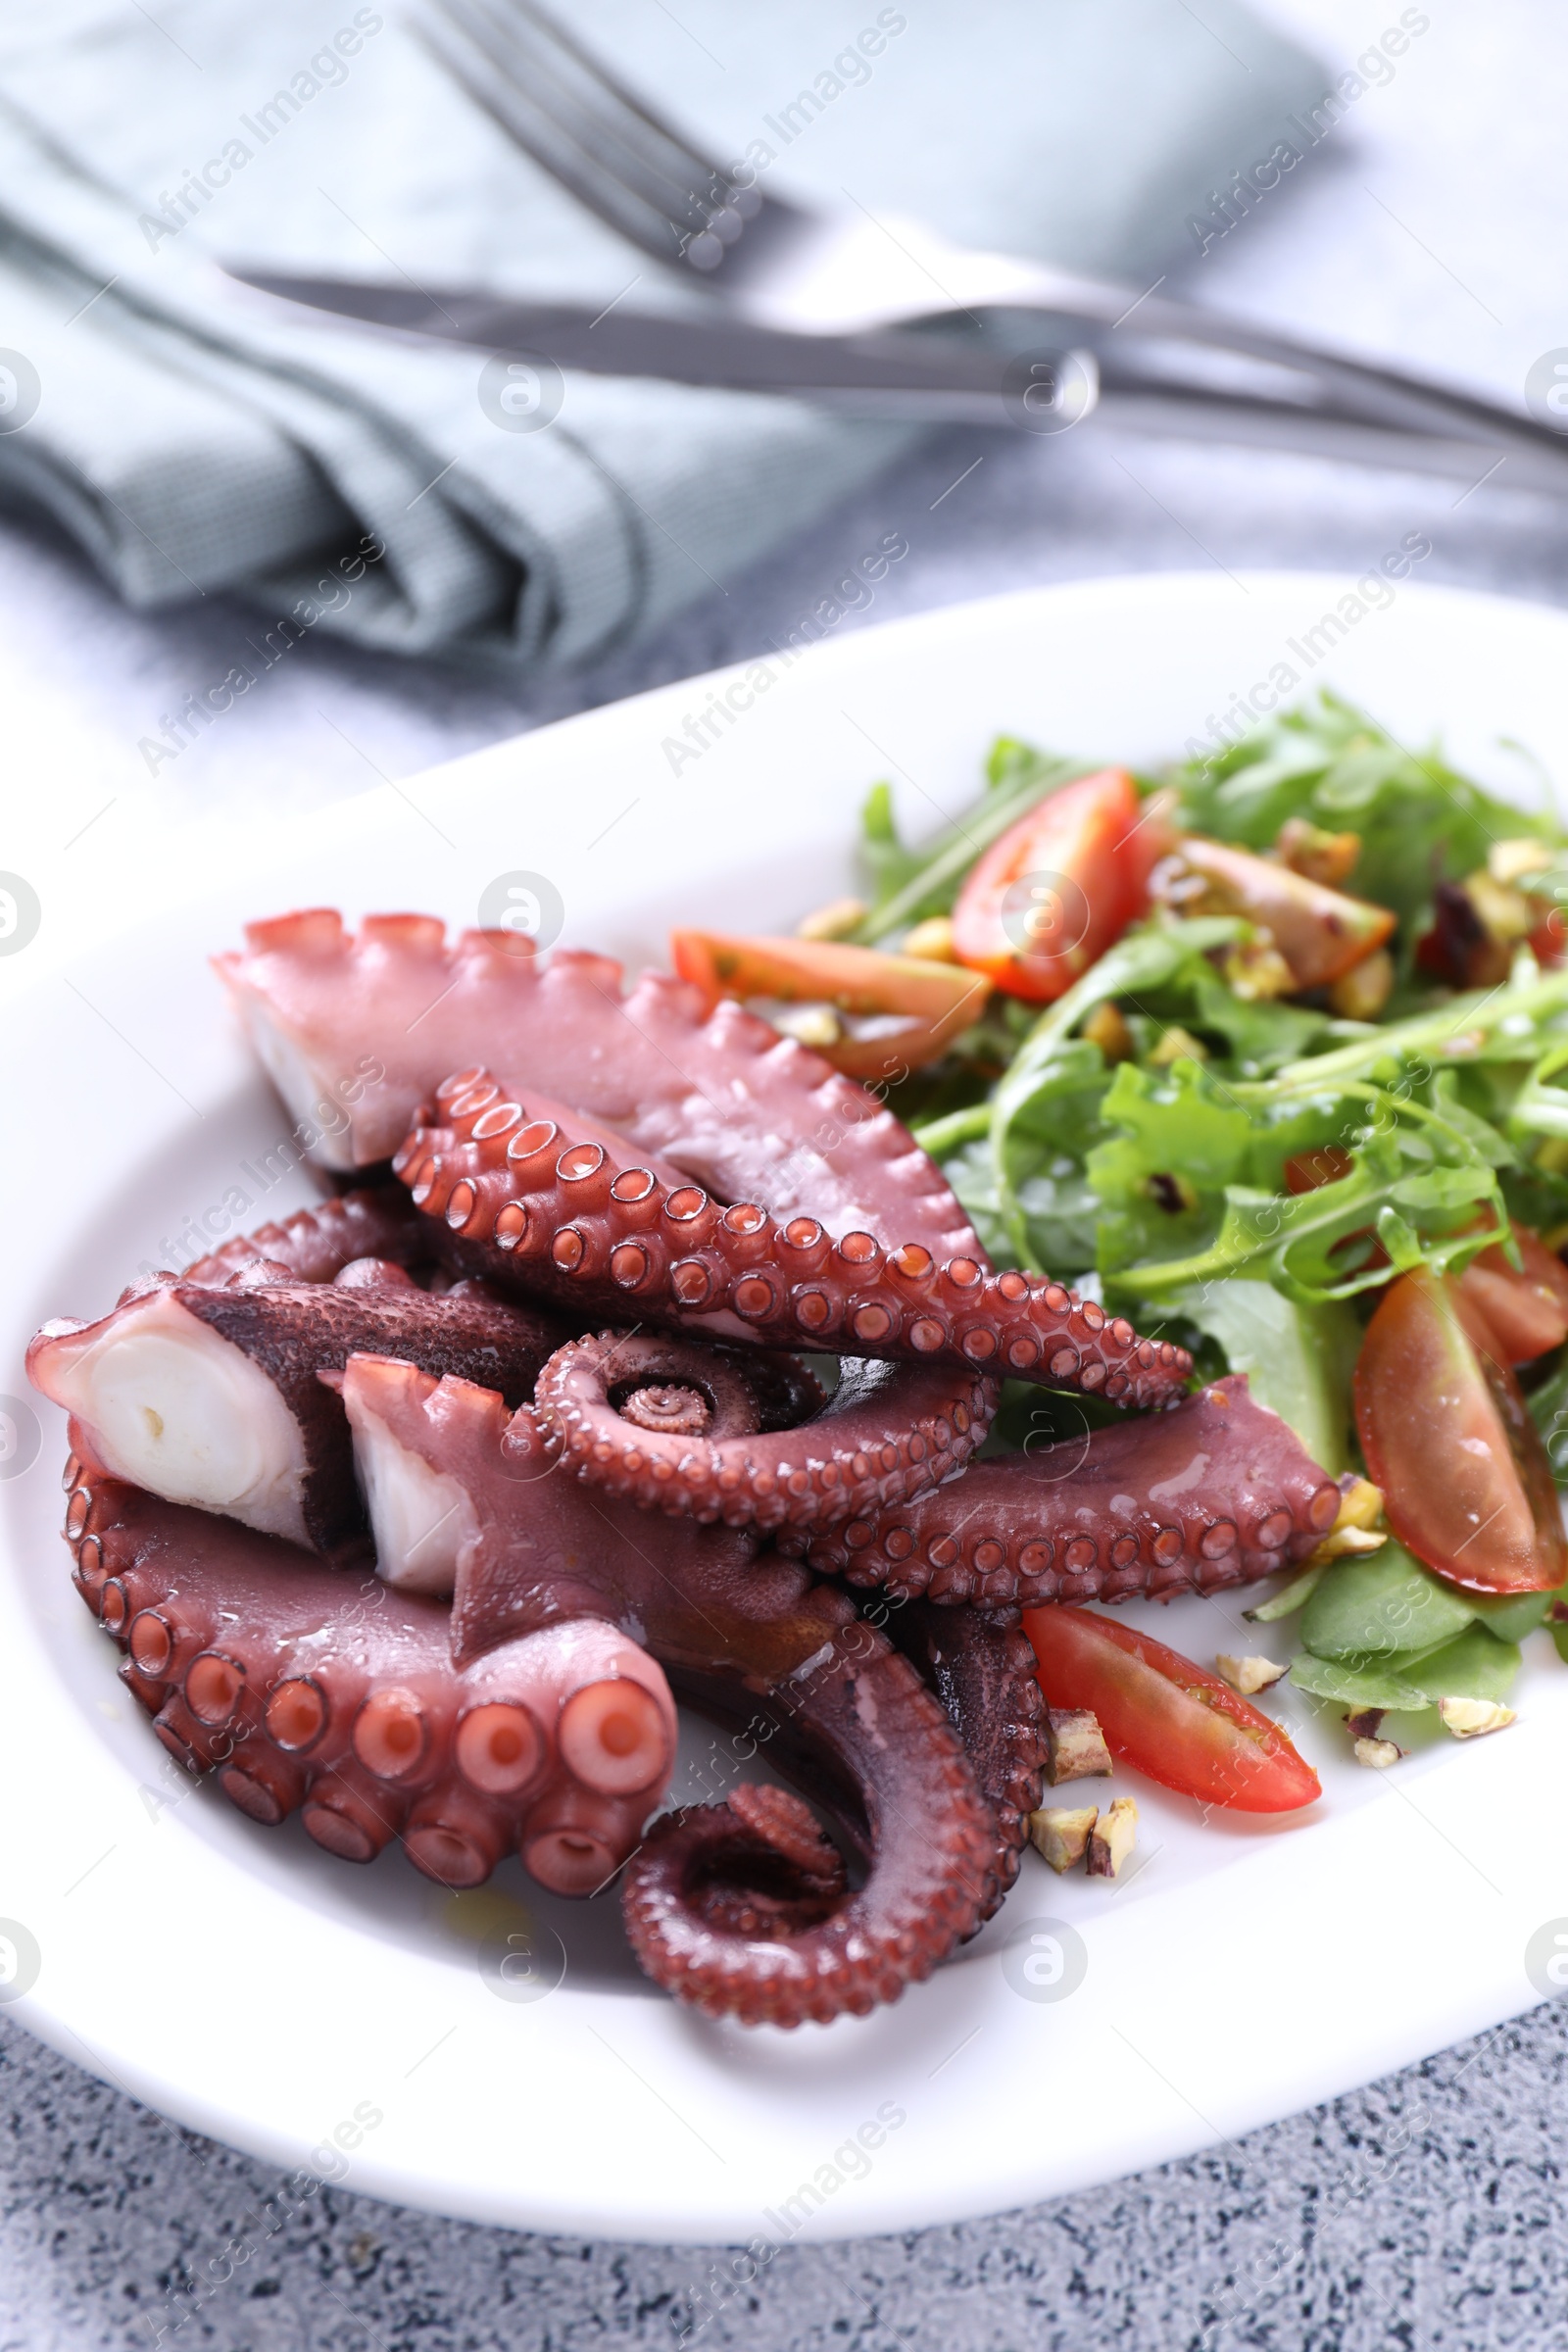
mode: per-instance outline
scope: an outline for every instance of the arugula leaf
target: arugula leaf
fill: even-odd
[[[874,903],[881,903],[904,889],[924,862],[921,857],[905,846],[899,833],[893,808],[891,784],[882,780],[871,787],[861,809],[861,858],[870,882]]]
[[[1269,848],[1287,818],[1298,817],[1330,831],[1354,830],[1363,844],[1349,887],[1396,911],[1408,938],[1423,928],[1435,880],[1458,878],[1484,863],[1494,840],[1528,836],[1556,839],[1560,829],[1550,816],[1530,814],[1489,793],[1431,753],[1412,754],[1354,707],[1326,692],[1298,709],[1271,718],[1217,758],[1184,766],[1175,775],[1188,824],[1195,831],[1258,850]]]
[[[1321,1659],[1304,1652],[1293,1660],[1289,1678],[1295,1687],[1352,1707],[1415,1713],[1435,1704],[1441,1696],[1500,1700],[1511,1687],[1523,1658],[1516,1643],[1499,1640],[1477,1622],[1436,1649],[1414,1655],[1397,1653],[1365,1662]]]
[[[1288,1422],[1312,1459],[1333,1476],[1348,1465],[1351,1376],[1361,1331],[1351,1309],[1342,1301],[1312,1306],[1290,1299],[1267,1283],[1227,1277],[1176,1297],[1168,1302],[1174,1312],[1218,1343],[1231,1369],[1249,1376],[1251,1396]]]
[[[987,792],[980,804],[950,824],[929,848],[913,852],[902,842],[894,816],[889,785],[875,785],[862,810],[862,849],[873,890],[874,904],[853,936],[858,944],[873,945],[895,931],[933,915],[951,912],[967,872],[976,859],[1036,803],[1076,776],[1095,772],[1088,762],[1042,754],[1004,739],[994,750]]]
[[[1398,1659],[1370,1666],[1351,1666],[1339,1661],[1320,1660],[1303,1651],[1292,1661],[1289,1678],[1292,1685],[1312,1694],[1356,1709],[1417,1711],[1433,1703],[1397,1671]]]
[[[1517,1643],[1500,1639],[1477,1622],[1444,1647],[1417,1660],[1397,1661],[1401,1676],[1433,1702],[1442,1697],[1463,1697],[1495,1701],[1505,1697],[1523,1661]]]
[[[1555,1480],[1559,1487],[1568,1489],[1568,1348],[1564,1348],[1556,1366],[1528,1394],[1527,1400],[1532,1416],[1543,1438]]]
[[[1403,1653],[1422,1654],[1452,1640],[1476,1619],[1467,1597],[1438,1580],[1392,1538],[1379,1551],[1333,1561],[1307,1603],[1300,1626],[1300,1642],[1316,1657],[1360,1665]]]
[[[1111,1236],[1104,1234],[1100,1270],[1107,1283],[1138,1298],[1169,1298],[1178,1291],[1234,1274],[1269,1280],[1288,1297],[1309,1304],[1349,1298],[1418,1264],[1456,1271],[1507,1225],[1496,1171],[1453,1126],[1428,1107],[1370,1087],[1357,1090],[1376,1114],[1358,1133],[1348,1175],[1294,1198],[1239,1182],[1224,1186],[1222,1218],[1213,1242],[1187,1256],[1110,1263]]]

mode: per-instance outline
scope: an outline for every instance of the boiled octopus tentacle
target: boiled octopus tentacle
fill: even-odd
[[[215,959],[265,1064],[290,1107],[326,1130],[314,1154],[331,1168],[366,1167],[389,1158],[443,1076],[479,1056],[505,1077],[508,1095],[535,1090],[620,1133],[634,1162],[662,1156],[725,1200],[764,1200],[777,1214],[811,1213],[835,1236],[867,1229],[887,1243],[917,1242],[939,1260],[979,1250],[971,1223],[931,1159],[870,1093],[733,1003],[709,1011],[699,989],[663,975],[647,974],[624,996],[622,965],[605,956],[563,950],[538,962],[527,940],[504,931],[466,931],[450,947],[440,919],[416,915],[367,916],[356,939],[333,909],[312,909],[246,926],[246,952]]]
[[[328,1284],[356,1263],[408,1268],[429,1262],[432,1255],[427,1229],[412,1210],[405,1190],[396,1183],[361,1188],[303,1209],[278,1222],[265,1224],[250,1236],[234,1238],[184,1269],[182,1280],[209,1285],[221,1284],[248,1270],[259,1258],[285,1269],[290,1280]]]
[[[419,1209],[446,1228],[445,1248],[466,1267],[529,1296],[766,1346],[941,1364],[968,1374],[1005,1374],[1142,1406],[1169,1403],[1181,1391],[1192,1357],[1172,1344],[1142,1339],[1129,1323],[1051,1281],[989,1271],[982,1252],[939,1260],[918,1242],[887,1250],[868,1231],[851,1231],[835,1242],[814,1215],[779,1222],[755,1202],[723,1205],[696,1185],[669,1190],[650,1168],[615,1162],[601,1143],[571,1138],[555,1118],[536,1119],[486,1071],[469,1068],[443,1082],[434,1099],[440,1125],[420,1125],[402,1144],[393,1163]]]
[[[225,1797],[257,1821],[273,1826],[298,1809],[312,1838],[345,1860],[368,1862],[396,1836],[418,1870],[450,1886],[476,1886],[514,1849],[539,1883],[564,1894],[587,1894],[608,1881],[635,1846],[643,1822],[666,1786],[676,1744],[674,1707],[663,1673],[634,1642],[597,1615],[560,1622],[456,1669],[449,1654],[447,1610],[377,1582],[325,1574],[318,1561],[276,1540],[162,1500],[89,1471],[73,1456],[66,1529],[79,1592],[126,1653],[122,1676],[171,1754],[194,1772],[215,1771]]]
[[[494,1387],[515,1403],[522,1401],[564,1334],[549,1316],[475,1294],[473,1285],[435,1297],[412,1285],[272,1282],[253,1278],[284,1269],[254,1261],[221,1288],[165,1277],[132,1287],[109,1314],[89,1324],[61,1319],[46,1326],[28,1348],[29,1380],[75,1418],[82,1449],[98,1467],[171,1501],[225,1514],[335,1560],[351,1562],[367,1552],[366,1519],[355,1482],[350,1435],[342,1404],[321,1377],[339,1372],[355,1351],[375,1350],[402,1355],[439,1376],[449,1372]]]
[[[369,1491],[394,1488],[412,1460],[465,1496],[468,1518],[452,1529],[455,1654],[466,1658],[572,1610],[585,1589],[663,1665],[678,1695],[745,1733],[829,1812],[865,1880],[852,1891],[805,1806],[755,1789],[654,1825],[623,1889],[627,1926],[640,1960],[656,1981],[712,2014],[785,2025],[866,2010],[931,1970],[977,1922],[996,1865],[997,1826],[947,1714],[917,1673],[841,1593],[736,1531],[648,1516],[555,1470],[538,1415],[454,1379],[436,1383],[406,1363],[354,1357],[344,1387]]]
[[[1166,1412],[1137,1423],[1110,1425],[1035,1451],[984,1459],[959,1480],[913,1503],[809,1536],[799,1546],[813,1566],[842,1574],[850,1583],[946,1603],[1040,1603],[1212,1592],[1267,1576],[1313,1550],[1338,1514],[1340,1492],[1281,1417],[1251,1399],[1246,1375],[1229,1375]]]
[[[720,1805],[683,1809],[654,1821],[625,1875],[622,1903],[628,1935],[642,1967],[655,1981],[710,2015],[783,2027],[865,2013],[922,1978],[976,1925],[990,1890],[997,1833],[958,1738],[917,1672],[870,1626],[853,1621],[833,1630],[826,1643],[788,1680],[757,1693],[757,1713],[777,1725],[776,1762],[835,1814],[843,1840],[867,1876],[854,1893],[832,1875],[827,1846],[803,1803],[779,1803],[779,1791],[739,1789]]]
[[[882,1621],[892,1640],[936,1692],[956,1729],[997,1825],[996,1847],[980,1913],[981,1921],[992,1917],[1016,1879],[1028,1834],[1028,1817],[1042,1804],[1046,1715],[1036,1658],[1016,1608],[948,1608],[913,1599],[887,1611]]]
[[[567,1344],[542,1370],[534,1397],[553,1445],[576,1475],[653,1510],[765,1529],[828,1525],[918,1493],[963,1466],[990,1427],[994,1385],[944,1366],[847,1361],[833,1398],[808,1419],[802,1412],[770,1419],[756,1398],[773,1366],[790,1366],[796,1380],[804,1376],[791,1357],[657,1335],[609,1333]]]

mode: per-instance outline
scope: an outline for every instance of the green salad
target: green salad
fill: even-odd
[[[1158,1336],[1190,1347],[1201,1377],[1240,1371],[1332,1475],[1362,1471],[1367,1400],[1351,1387],[1371,1318],[1404,1275],[1423,1301],[1490,1297],[1499,1345],[1473,1344],[1513,1453],[1497,1474],[1539,1489],[1542,1456],[1568,1481],[1568,1280],[1555,1253],[1568,1237],[1568,970],[1560,961],[1568,832],[1494,796],[1431,751],[1408,751],[1362,712],[1325,694],[1206,760],[1120,779],[1140,812],[1115,843],[1051,814],[1086,793],[1091,766],[1004,738],[991,753],[980,799],[938,842],[914,849],[900,838],[887,786],[873,788],[862,813],[866,899],[830,911],[816,933],[974,967],[995,981],[983,1008],[935,1059],[895,1073],[886,1098],[941,1165],[997,1264],[1052,1272]],[[1489,1728],[1519,1665],[1519,1641],[1557,1610],[1541,1578],[1563,1564],[1560,1532],[1543,1531],[1533,1590],[1498,1568],[1484,1538],[1463,1561],[1444,1556],[1443,1537],[1400,1543],[1375,1515],[1250,1614],[1298,1619],[1293,1681],[1376,1730],[1380,1713],[1435,1720],[1439,1701],[1475,1701],[1473,1728]],[[1009,1383],[993,1443],[1081,1428],[1088,1405]],[[1399,1456],[1382,1498],[1395,1525],[1421,1524],[1423,1484],[1446,1477],[1446,1464]],[[1501,1382],[1520,1400],[1528,1429],[1510,1429]]]

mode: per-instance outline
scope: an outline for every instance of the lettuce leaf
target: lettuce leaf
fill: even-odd
[[[1407,938],[1423,928],[1435,880],[1459,878],[1484,863],[1494,840],[1527,836],[1557,839],[1561,830],[1550,816],[1535,816],[1494,796],[1430,752],[1411,754],[1362,711],[1325,691],[1297,709],[1269,719],[1216,759],[1192,762],[1175,774],[1188,825],[1195,831],[1261,851],[1271,846],[1288,817],[1298,817],[1329,831],[1355,831],[1363,844],[1349,888],[1397,911]]]

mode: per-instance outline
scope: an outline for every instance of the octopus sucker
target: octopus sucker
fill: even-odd
[[[215,1772],[223,1794],[253,1819],[271,1826],[298,1810],[310,1835],[342,1858],[367,1862],[399,1836],[416,1868],[452,1886],[480,1884],[506,1852],[518,1851],[535,1877],[561,1893],[583,1893],[584,1856],[593,1855],[597,1886],[625,1860],[667,1783],[675,1746],[675,1708],[664,1673],[634,1641],[599,1616],[560,1619],[458,1668],[451,1659],[449,1611],[431,1600],[396,1593],[375,1579],[329,1572],[312,1555],[232,1522],[163,1501],[120,1482],[84,1472],[108,1571],[97,1592],[99,1619],[126,1652],[130,1680],[165,1744],[189,1770]],[[135,1630],[152,1620],[168,1637],[138,1652]]]
[[[829,1525],[929,1486],[960,1469],[986,1436],[995,1404],[992,1386],[953,1367],[846,1362],[836,1394],[825,1405],[815,1379],[790,1356],[647,1334],[609,1333],[568,1344],[543,1368],[534,1398],[552,1446],[575,1474],[650,1509],[763,1529]]]
[[[990,1892],[998,1831],[956,1732],[918,1673],[866,1623],[839,1627],[808,1671],[762,1693],[762,1711],[774,1713],[791,1743],[814,1746],[854,1781],[855,1801],[836,1812],[836,1827],[865,1877],[853,1892],[804,1804],[778,1804],[777,1792],[743,1788],[719,1805],[677,1810],[653,1822],[623,1881],[623,1911],[632,1946],[648,1975],[707,2014],[786,2028],[867,2011],[923,1978],[977,1925]]]
[[[289,1280],[318,1284],[331,1282],[352,1266],[368,1264],[405,1269],[428,1261],[431,1254],[428,1231],[412,1207],[405,1190],[395,1183],[357,1189],[265,1225],[249,1236],[234,1238],[184,1269],[182,1280],[208,1285],[222,1284],[248,1272],[259,1259],[283,1270]]]
[[[897,1647],[912,1662],[935,1692],[957,1731],[996,1825],[995,1847],[979,1913],[980,1922],[993,1916],[1017,1877],[1031,1814],[1042,1803],[1046,1756],[1045,1706],[1038,1680],[1035,1655],[1015,1607],[946,1608],[912,1599],[887,1612],[886,1625]]]
[[[666,1160],[726,1200],[766,1199],[776,1213],[809,1212],[835,1233],[864,1227],[912,1235],[942,1258],[978,1247],[968,1218],[929,1158],[873,1095],[733,1003],[710,1010],[701,991],[684,981],[649,972],[627,992],[621,964],[604,956],[562,950],[541,960],[512,932],[467,930],[450,945],[439,919],[414,915],[367,916],[354,936],[334,909],[309,909],[247,925],[245,950],[215,960],[265,1065],[294,1115],[319,1126],[318,1103],[341,1104],[342,1116],[315,1147],[320,1164],[339,1170],[373,1167],[392,1157],[438,1084],[455,1070],[499,1087],[495,1102],[540,1095],[615,1133],[633,1160]]]
[[[977,1244],[943,1260],[908,1239],[888,1250],[871,1232],[855,1228],[822,1250],[812,1238],[803,1251],[815,1269],[805,1282],[793,1281],[804,1253],[783,1223],[751,1200],[724,1205],[699,1186],[663,1187],[648,1169],[603,1161],[603,1197],[587,1202],[574,1190],[572,1155],[582,1148],[559,1120],[550,1119],[548,1141],[519,1153],[517,1137],[476,1134],[484,1113],[470,1107],[493,1081],[475,1089],[468,1071],[437,1088],[431,1115],[404,1141],[393,1163],[453,1262],[517,1295],[586,1313],[626,1313],[666,1328],[749,1339],[763,1348],[826,1347],[846,1355],[925,1362],[974,1377],[1002,1372],[1098,1394],[1130,1407],[1168,1404],[1181,1393],[1192,1363],[1184,1348],[1141,1337],[1130,1324],[1057,1284],[991,1270]],[[639,1181],[635,1235],[621,1226],[612,1184],[622,1176]],[[615,1252],[636,1250],[636,1265],[615,1273]]]
[[[319,1133],[318,1161],[371,1180],[131,1288],[97,1322],[50,1324],[28,1353],[31,1378],[72,1414],[65,1520],[74,1587],[119,1650],[121,1678],[167,1752],[260,1829],[295,1819],[325,1852],[363,1865],[393,1846],[443,1886],[478,1886],[510,1855],[558,1893],[590,1896],[619,1876],[629,1943],[655,1981],[709,2015],[788,2027],[865,2013],[936,1969],[1004,1900],[1042,1791],[1042,1704],[1022,1605],[1221,1588],[1304,1557],[1339,1511],[1339,1490],[1236,1377],[1187,1396],[1190,1357],[1049,1276],[994,1267],[939,1171],[875,1097],[737,1006],[584,953],[539,959],[510,932],[464,934],[417,914],[368,917],[355,938],[329,909],[261,923],[220,967],[283,1096]],[[1039,1453],[979,1459],[1005,1378],[1093,1394],[1134,1415]],[[708,1715],[789,1785],[735,1784],[719,1802],[667,1811],[680,1701]]]
[[[944,1604],[1027,1605],[1219,1590],[1264,1577],[1311,1552],[1338,1515],[1339,1490],[1306,1452],[1285,1420],[1251,1398],[1246,1375],[1228,1375],[1165,1412],[1136,1423],[1113,1424],[1031,1452],[992,1457],[973,1464],[963,1479],[903,1506],[809,1535],[800,1547],[812,1565],[861,1587],[883,1585]]]
[[[326,1383],[356,1351],[392,1351],[436,1373],[460,1372],[520,1402],[562,1339],[562,1328],[543,1315],[472,1294],[472,1285],[436,1297],[414,1286],[257,1281],[255,1260],[222,1287],[169,1279],[133,1289],[96,1324],[49,1324],[30,1345],[26,1365],[32,1383],[72,1414],[85,1451],[99,1467],[170,1500],[234,1517],[250,1528],[347,1561],[365,1551],[365,1517],[354,1476],[349,1431],[340,1401]]]
[[[659,1526],[633,1503],[556,1473],[540,1416],[528,1406],[509,1416],[499,1396],[388,1360],[353,1358],[344,1383],[355,1414],[373,1406],[379,1446],[398,1446],[460,1483],[477,1525],[454,1565],[453,1643],[458,1657],[475,1657],[580,1603],[586,1578],[605,1613],[637,1636],[686,1700],[769,1740],[768,1755],[827,1811],[864,1874],[856,1891],[802,1865],[730,1805],[686,1812],[649,1831],[622,1894],[633,1943],[649,1974],[710,2013],[787,2025],[867,2008],[926,1973],[977,1923],[995,1881],[999,1828],[942,1703],[882,1635],[859,1619],[847,1596],[760,1545],[756,1532],[678,1521]],[[798,1839],[809,1815],[790,1814]]]

